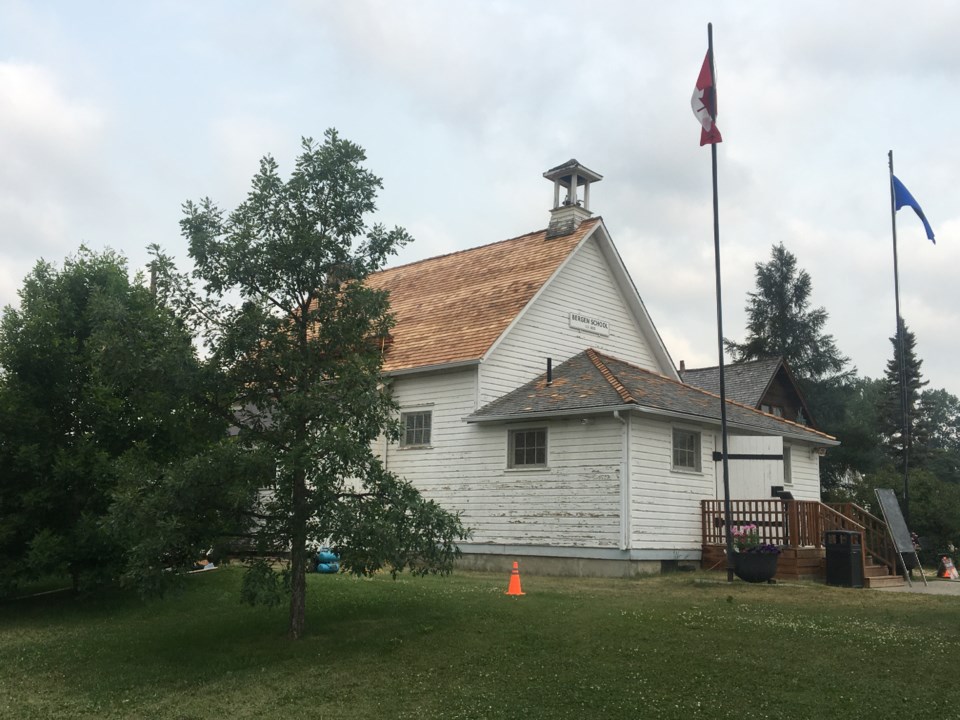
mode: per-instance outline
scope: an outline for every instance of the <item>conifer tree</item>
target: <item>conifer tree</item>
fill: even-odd
[[[748,293],[747,314],[747,337],[742,344],[725,339],[726,349],[736,362],[780,356],[786,359],[798,379],[814,381],[839,374],[850,375],[853,371],[843,372],[849,360],[837,348],[832,336],[823,331],[829,315],[823,307],[810,308],[812,281],[806,270],[798,269],[796,257],[781,244],[773,246],[770,262],[756,264],[756,291]]]
[[[916,338],[901,318],[897,334],[891,338],[893,354],[886,367],[884,384],[878,403],[878,418],[884,446],[888,456],[898,467],[902,466],[905,447],[908,453],[908,460],[911,466],[922,466],[926,460],[930,437],[930,422],[920,403],[922,390],[929,382],[921,378],[922,360],[916,355]],[[901,332],[903,336],[903,381],[901,377],[900,337]],[[904,383],[906,387],[907,424],[904,423]]]

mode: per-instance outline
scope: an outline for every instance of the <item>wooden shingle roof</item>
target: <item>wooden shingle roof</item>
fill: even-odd
[[[627,409],[715,424],[720,423],[720,403],[717,395],[671,379],[592,349],[588,349],[572,357],[554,370],[552,382],[548,385],[543,375],[479,409],[468,418],[469,422],[513,421]],[[834,438],[822,432],[727,399],[728,424],[742,431],[788,436],[822,445],[838,445]]]
[[[547,239],[545,230],[483,246],[388,269],[370,276],[365,282],[371,287],[389,291],[391,308],[396,320],[385,355],[383,368],[386,373],[480,360],[511,323],[570,254],[600,223],[600,218],[586,220],[571,234]]]

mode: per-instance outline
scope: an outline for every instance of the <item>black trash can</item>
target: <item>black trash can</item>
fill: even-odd
[[[862,542],[861,533],[856,531],[840,530],[826,531],[824,535],[826,574],[826,581],[827,585],[862,588],[864,584],[864,573],[862,553]]]

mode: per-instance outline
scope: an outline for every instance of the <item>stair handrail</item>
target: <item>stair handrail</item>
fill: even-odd
[[[866,544],[867,528],[856,519],[839,511],[830,505],[820,502],[820,506],[823,529],[827,531],[831,530],[843,530],[859,532],[863,540],[860,544],[861,566],[865,568],[867,555]],[[826,527],[830,525],[835,527]]]
[[[898,573],[897,558],[898,554],[892,542],[887,525],[884,521],[860,506],[852,502],[827,504],[833,509],[854,520],[864,528],[863,546],[866,548],[866,552],[881,564],[885,565],[893,575]]]

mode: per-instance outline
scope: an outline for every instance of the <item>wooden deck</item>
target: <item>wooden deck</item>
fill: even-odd
[[[733,527],[752,524],[757,526],[761,541],[781,548],[776,579],[786,580],[809,579],[825,579],[825,558],[824,533],[836,530],[856,531],[861,534],[861,552],[864,569],[881,566],[887,575],[896,575],[898,571],[897,555],[884,522],[855,504],[828,505],[815,501],[764,499],[762,500],[731,500],[731,523]],[[707,570],[724,570],[726,566],[726,535],[724,519],[724,502],[720,500],[702,500],[702,549],[701,568]]]
[[[777,564],[776,580],[825,579],[825,552],[823,548],[783,548]],[[726,565],[725,545],[706,545],[703,549],[701,568],[707,570],[726,570]]]

